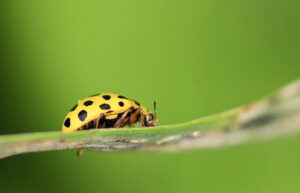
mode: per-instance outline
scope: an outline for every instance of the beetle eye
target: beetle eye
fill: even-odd
[[[149,115],[149,120],[153,120],[154,118],[153,114],[151,112]]]

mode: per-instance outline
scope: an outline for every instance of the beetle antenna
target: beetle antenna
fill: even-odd
[[[156,101],[154,101],[154,116],[156,119]]]

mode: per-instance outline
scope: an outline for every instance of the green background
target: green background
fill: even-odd
[[[10,0],[0,3],[1,94],[1,119],[0,134],[40,131],[60,130],[65,114],[78,100],[99,92],[115,92],[137,100],[152,110],[153,100],[157,100],[159,125],[178,123],[230,109],[256,100],[271,93],[280,87],[300,77],[300,24],[300,3],[292,0],[281,1],[255,0],[242,1],[236,0],[194,0],[174,1],[170,0],[130,1],[113,0],[77,1]],[[76,150],[21,155],[0,160],[0,191],[4,193],[15,192],[28,192],[32,193],[49,192],[112,192],[149,193],[170,192],[175,193],[212,192],[233,193],[300,192],[300,186],[300,137],[295,137],[211,150],[192,151],[180,153],[103,153],[86,151],[79,160],[75,155]]]

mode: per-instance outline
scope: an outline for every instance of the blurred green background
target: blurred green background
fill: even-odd
[[[241,1],[235,0],[186,0],[182,1],[160,0],[145,1],[131,0],[127,1],[103,0],[88,1],[62,0],[45,1],[41,0],[29,0],[23,1],[11,0],[0,2],[1,75],[0,80],[2,104],[0,134],[56,130],[60,130],[65,115],[78,99],[100,92],[116,92],[137,100],[152,110],[153,99],[157,101],[158,107],[159,125],[178,123],[230,109],[256,100],[273,92],[278,88],[300,77],[300,24],[300,2],[292,0],[280,1],[256,0]],[[300,136],[213,150],[192,151],[180,153],[103,153],[86,151],[81,159],[76,158],[75,151],[48,152],[22,155],[0,160],[0,192],[28,192],[32,193],[49,192],[99,192],[162,193],[169,192],[176,193],[211,192],[234,193],[299,192],[300,164]]]

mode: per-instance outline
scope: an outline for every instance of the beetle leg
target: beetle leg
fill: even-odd
[[[77,156],[78,158],[82,155],[83,151],[85,148],[79,148],[77,151]]]
[[[125,111],[122,116],[118,119],[114,125],[114,128],[119,128],[125,124],[129,119],[128,116],[128,112],[129,114],[132,110],[133,109],[128,109],[130,110]]]
[[[99,120],[100,119],[96,119],[94,122],[95,124],[95,128],[98,128]]]
[[[136,121],[139,114],[139,111],[135,110],[131,115],[129,119],[129,125],[134,124]]]
[[[95,123],[96,127],[94,128],[104,128],[105,124],[105,121],[102,120],[105,120],[105,116],[102,112],[99,117],[96,121],[96,125]],[[103,123],[100,122],[104,121],[103,122]]]
[[[105,126],[101,126],[105,124],[99,125],[101,122],[101,120],[105,119],[105,115],[102,113],[101,113],[98,119],[94,120],[95,125],[94,123],[95,128],[101,128]],[[79,148],[77,151],[77,157],[80,157],[82,154],[85,148]]]
[[[132,124],[136,122],[139,117],[139,119],[141,128],[142,127],[144,127],[144,116],[143,112],[141,108],[139,108],[135,110],[131,115],[129,120],[129,124]]]
[[[140,116],[140,126],[143,127],[144,127],[144,116],[143,112],[141,108],[138,108],[137,111],[139,112]]]

